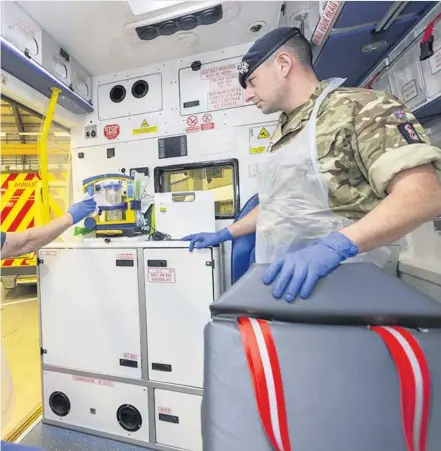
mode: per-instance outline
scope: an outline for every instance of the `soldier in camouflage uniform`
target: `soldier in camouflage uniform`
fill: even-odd
[[[312,69],[312,53],[310,45],[297,28],[277,28],[255,42],[239,64],[239,82],[246,91],[246,100],[251,101],[265,114],[282,112],[259,170],[259,195],[260,205],[239,221],[216,233],[200,233],[183,238],[191,240],[190,249],[215,245],[256,231],[256,263],[271,263],[263,282],[270,285],[274,280],[273,294],[278,300],[284,293],[287,301],[309,296],[318,279],[332,272],[340,263],[364,257],[399,239],[423,223],[441,214],[441,150],[431,145],[425,132],[412,113],[397,99],[387,94],[363,89],[341,87],[343,80],[333,79],[319,82]],[[285,250],[274,252],[274,246],[282,238],[289,243]],[[325,200],[320,199],[319,185],[323,187]]]

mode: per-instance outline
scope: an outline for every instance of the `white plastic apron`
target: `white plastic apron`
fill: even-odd
[[[266,152],[261,160],[257,177],[259,202],[259,215],[257,223],[255,255],[256,263],[271,263],[291,251],[311,245],[316,240],[350,225],[353,221],[336,214],[330,209],[327,182],[321,174],[317,157],[316,138],[316,122],[318,110],[326,97],[346,80],[339,78],[331,78],[328,86],[317,99],[309,120],[304,129],[293,139],[273,153]],[[350,259],[345,262],[369,261],[381,266],[386,263],[391,251],[384,247],[360,255]]]

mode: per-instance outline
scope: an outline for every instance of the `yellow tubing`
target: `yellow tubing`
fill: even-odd
[[[41,135],[39,142],[40,163],[39,168],[40,175],[42,182],[42,197],[41,214],[42,224],[46,224],[50,221],[49,214],[49,197],[48,174],[48,166],[47,147],[48,137],[59,94],[63,91],[57,88],[53,87],[51,89],[52,93],[50,98],[42,128]]]

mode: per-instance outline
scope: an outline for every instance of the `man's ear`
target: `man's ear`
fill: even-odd
[[[289,73],[290,72],[294,62],[292,57],[289,53],[285,52],[281,52],[278,56],[277,58],[277,62],[279,67],[282,72],[282,74],[286,77]]]

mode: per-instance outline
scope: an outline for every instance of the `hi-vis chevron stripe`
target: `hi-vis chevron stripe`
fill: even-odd
[[[15,173],[2,173],[0,181],[1,199],[1,230],[5,232],[14,232],[23,231],[34,226],[35,220],[35,188],[40,179],[38,173],[32,172],[20,172]],[[1,260],[1,267],[32,266],[36,266],[36,253],[32,252],[16,258]],[[49,173],[49,181],[66,181],[66,175],[62,173]]]

